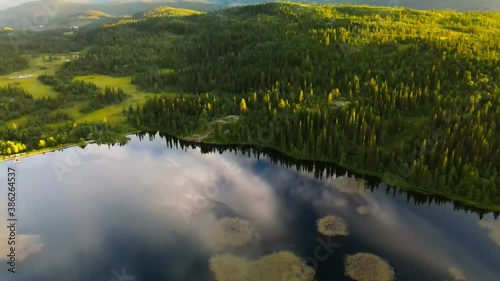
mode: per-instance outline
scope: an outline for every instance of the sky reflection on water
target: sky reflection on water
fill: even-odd
[[[209,257],[227,251],[216,247],[207,234],[219,217],[236,216],[252,221],[259,235],[259,241],[234,253],[256,259],[275,251],[289,250],[304,258],[313,256],[314,249],[318,246],[315,222],[320,217],[331,214],[343,217],[349,225],[351,235],[333,240],[340,245],[327,260],[318,264],[316,280],[348,280],[343,273],[342,262],[345,255],[367,251],[383,257],[395,268],[397,280],[455,280],[447,271],[451,268],[459,269],[468,280],[496,281],[500,279],[500,222],[488,214],[481,221],[477,214],[455,211],[452,204],[415,206],[404,194],[387,195],[384,185],[373,191],[363,191],[363,181],[348,177],[317,179],[312,174],[274,165],[266,158],[260,160],[234,153],[201,154],[199,148],[182,150],[168,148],[163,138],[139,140],[135,135],[127,145],[110,147],[93,145],[27,158],[17,165],[19,182],[18,237],[34,237],[37,242],[25,244],[33,249],[25,260],[19,261],[16,275],[8,273],[4,259],[0,267],[0,280],[69,280],[111,280],[123,270],[137,280],[212,280],[208,268]],[[0,252],[5,250],[6,241],[0,232]],[[366,207],[367,215],[360,215],[355,209],[361,206]],[[1,172],[0,181],[6,183],[6,172]],[[6,171],[7,163],[1,163],[2,171]],[[1,203],[5,206],[5,191]],[[0,215],[5,217],[5,207]]]

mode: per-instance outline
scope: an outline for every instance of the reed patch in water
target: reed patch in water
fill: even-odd
[[[254,239],[258,237],[253,224],[249,221],[244,219],[233,217],[224,217],[217,222],[214,230],[212,234],[213,241],[216,246],[222,246],[239,247],[244,246],[251,243]]]
[[[376,255],[369,253],[357,253],[357,254],[349,256],[345,259],[345,274],[352,279],[358,281],[393,281],[395,277],[395,274],[393,269],[387,261],[380,257]]]
[[[215,256],[210,259],[210,270],[216,281],[268,281],[285,280],[308,281],[314,280],[315,270],[305,264],[304,261],[290,252],[286,251],[282,251],[265,256],[260,259],[255,261],[251,261],[246,258],[236,256],[229,254]]]
[[[348,227],[345,221],[341,218],[337,216],[333,215],[329,215],[322,218],[317,221],[317,227],[319,232],[327,236],[347,236],[349,233]]]

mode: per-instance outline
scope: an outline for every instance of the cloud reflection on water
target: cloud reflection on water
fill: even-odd
[[[366,192],[363,180],[344,177],[321,180],[317,180],[311,175],[306,176],[322,187],[319,193],[313,191],[310,186],[302,185],[302,189],[296,187],[290,179],[290,171],[278,169],[273,172],[272,180],[265,180],[258,174],[252,172],[254,161],[241,161],[242,157],[229,154],[218,154],[202,155],[198,149],[189,149],[185,152],[176,150],[153,155],[129,152],[126,159],[135,159],[135,162],[120,163],[121,170],[107,172],[106,177],[112,180],[107,187],[106,197],[102,197],[102,186],[97,189],[103,202],[111,202],[118,191],[111,186],[117,186],[116,178],[122,178],[123,185],[145,186],[149,194],[145,195],[145,190],[139,188],[136,194],[129,192],[128,196],[141,198],[147,202],[156,202],[150,206],[152,213],[159,206],[165,208],[165,222],[168,226],[164,228],[163,236],[169,237],[168,232],[190,237],[205,247],[207,251],[211,250],[205,231],[222,215],[217,212],[222,204],[230,212],[255,222],[257,229],[264,230],[268,235],[283,236],[286,232],[286,228],[279,216],[287,211],[276,196],[275,186],[284,186],[294,190],[293,194],[298,195],[302,194],[316,209],[319,215],[335,212],[346,218],[353,230],[366,241],[381,251],[433,270],[446,272],[449,267],[464,268],[465,275],[474,276],[480,280],[493,280],[494,273],[461,249],[460,245],[449,239],[444,231],[407,209],[396,209],[391,202],[391,197],[375,198],[371,192]],[[185,204],[195,216],[193,226],[188,225],[182,219],[178,210],[179,205],[186,201],[186,196],[193,190],[203,195],[203,189],[213,176],[222,174],[229,177],[229,188],[220,191],[214,198],[207,198],[207,206]],[[361,220],[355,209],[358,205],[366,206],[369,214]],[[227,168],[233,165],[239,165],[235,172]],[[172,159],[177,164],[163,167],[164,163],[172,163]],[[481,224],[491,229],[491,225]],[[138,167],[137,162],[145,164]],[[96,169],[92,166],[89,171]]]
[[[45,188],[47,193],[45,198],[32,198],[28,200],[33,212],[39,214],[39,224],[60,224],[65,236],[49,235],[56,230],[46,229],[41,236],[50,246],[50,256],[44,256],[39,268],[67,267],[78,273],[77,256],[96,256],[98,261],[113,259],[116,249],[109,245],[129,238],[147,249],[178,249],[177,259],[164,262],[177,265],[170,271],[170,276],[181,276],[191,270],[189,264],[181,261],[196,258],[188,252],[196,250],[209,256],[217,253],[206,233],[220,217],[237,216],[252,221],[261,237],[275,241],[294,234],[297,229],[290,229],[289,221],[293,219],[290,205],[285,204],[282,194],[302,200],[303,204],[313,207],[318,217],[334,213],[346,219],[352,234],[391,261],[404,266],[409,265],[447,274],[449,267],[461,268],[465,276],[484,281],[495,280],[498,273],[482,263],[480,257],[461,245],[459,240],[450,238],[451,234],[417,213],[409,205],[405,207],[397,206],[393,197],[364,191],[363,181],[350,179],[345,177],[318,180],[310,173],[300,173],[293,170],[270,165],[264,158],[265,170],[256,170],[256,159],[230,153],[202,155],[199,149],[176,150],[167,148],[164,141],[158,138],[152,142],[144,141],[140,142],[135,138],[127,146],[101,150],[105,157],[84,158],[78,168],[65,175],[59,189],[49,189],[51,185],[58,186],[57,176],[48,177],[45,183],[38,182],[36,175],[51,174],[50,165],[46,165],[46,161],[64,161],[66,152],[26,159],[23,163],[26,174],[31,173],[36,176],[25,179],[25,185],[34,194]],[[225,177],[228,184],[217,192],[207,193],[207,183],[215,182],[219,177]],[[480,222],[474,225],[477,231],[484,231],[480,226],[491,229],[492,237],[499,237],[496,225]],[[179,207],[192,214],[191,220],[188,224]],[[51,212],[56,204],[61,211],[52,217],[43,215]],[[361,217],[356,210],[360,206],[365,206],[368,213]],[[264,254],[267,249],[258,249],[254,254]],[[193,204],[193,198],[201,201]],[[40,270],[38,276],[45,274]]]
[[[27,234],[22,234],[18,228],[19,224],[16,222],[16,228],[17,234],[13,237],[15,237],[15,244],[8,244],[8,238],[10,235],[10,230],[7,228],[9,224],[7,222],[6,218],[0,216],[0,261],[9,261],[9,257],[7,255],[11,254],[10,248],[13,247],[15,248],[15,257],[18,262],[20,262],[32,255],[42,251],[43,244],[39,235]]]
[[[428,270],[432,269],[438,272],[447,271],[448,268],[462,268],[461,275],[474,276],[474,280],[497,280],[498,275],[482,264],[477,257],[472,255],[458,242],[450,238],[451,234],[431,223],[425,218],[418,215],[408,208],[395,207],[390,196],[377,197],[369,191],[361,192],[365,189],[360,185],[361,181],[354,181],[346,177],[342,177],[325,180],[316,180],[318,185],[322,185],[321,196],[312,201],[319,214],[326,214],[333,213],[342,215],[347,221],[352,231],[361,237],[380,251],[391,255],[396,259],[402,259],[409,263],[422,265]],[[500,243],[500,221],[489,222],[478,221],[480,226],[491,229],[490,237]],[[359,217],[356,210],[359,205],[367,206],[368,214],[364,217]],[[345,183],[352,183],[352,187],[347,187]],[[314,177],[309,173],[310,178]]]
[[[491,220],[489,221],[483,220],[479,221],[478,220],[478,225],[483,228],[489,230],[489,236],[495,244],[496,243],[499,247],[500,245],[500,221],[496,220]]]

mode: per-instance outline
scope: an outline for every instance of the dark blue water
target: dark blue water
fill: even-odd
[[[254,259],[282,250],[291,251],[315,267],[317,281],[350,280],[344,275],[343,262],[344,256],[361,252],[370,252],[385,258],[395,269],[397,280],[419,281],[424,280],[434,281],[455,280],[449,272],[450,268],[456,268],[469,280],[493,281],[500,280],[500,221],[494,219],[493,214],[479,214],[462,210],[459,206],[440,200],[419,204],[427,199],[391,188],[373,179],[357,179],[347,176],[345,169],[324,166],[300,163],[278,156],[254,156],[259,150],[228,150],[211,153],[213,147],[182,147],[159,137],[141,139],[134,135],[125,146],[104,146],[90,145],[83,149],[78,147],[23,159],[20,164],[0,163],[1,203],[0,258],[0,280],[45,281],[99,281],[212,280],[209,269],[209,257],[224,252],[213,247],[207,231],[220,217],[235,216],[252,221],[260,237],[258,241],[232,253]],[[18,181],[17,209],[18,224],[17,235],[18,241],[16,274],[9,273],[6,261],[6,174],[8,165],[16,168]],[[345,219],[350,229],[350,236],[327,239],[316,231],[316,219],[332,213]],[[367,215],[360,215],[355,209],[361,206],[367,207]]]

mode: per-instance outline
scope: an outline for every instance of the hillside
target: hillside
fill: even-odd
[[[102,22],[95,18],[78,19],[72,18],[74,15],[81,14],[94,10],[113,16],[131,16],[144,11],[149,11],[161,6],[168,6],[176,8],[181,8],[206,12],[228,7],[258,3],[273,2],[266,0],[241,0],[237,1],[227,0],[163,0],[142,2],[140,1],[122,1],[118,3],[115,1],[100,0],[92,1],[57,1],[57,11],[53,13],[50,5],[46,10],[43,0],[26,3],[0,11],[0,28],[7,27],[12,27],[16,29],[39,29],[43,25],[42,29],[53,28],[67,28],[68,26],[77,25],[82,26],[94,22]],[[338,0],[296,1],[292,0],[291,2],[298,2],[322,4],[363,4],[394,7],[402,7],[427,10],[434,9],[445,10],[468,11],[476,10],[481,11],[500,11],[500,1],[496,0],[480,0],[476,1],[460,0],[445,0],[441,1],[425,0]],[[43,12],[40,17],[40,11],[50,10],[49,14]],[[34,14],[39,16],[34,18]]]
[[[76,15],[85,14],[91,11],[98,11],[109,16],[131,16],[137,13],[157,8],[155,7],[164,6],[167,2],[169,6],[179,8],[194,9],[202,11],[206,11],[215,9],[215,5],[206,2],[186,1],[139,2],[109,3],[105,4],[95,3],[78,3],[61,1],[57,1],[58,4],[56,12],[49,14],[42,13],[44,17],[34,18],[34,15],[39,15],[44,9],[43,1],[35,1],[0,11],[0,28],[8,26],[17,29],[29,29],[38,28],[42,25],[45,27],[60,27],[65,28],[74,25],[78,25],[73,17]],[[87,18],[79,25],[83,25],[94,21],[97,18]],[[49,8],[49,11],[53,10]]]
[[[500,1],[496,0],[479,0],[475,1],[463,0],[387,0],[326,0],[298,1],[291,0],[290,2],[297,2],[317,4],[356,4],[361,5],[365,4],[370,5],[395,7],[394,6],[416,9],[423,10],[437,9],[442,10],[469,11],[477,10],[478,11],[500,11]],[[262,0],[240,0],[236,1],[228,0],[213,0],[219,5],[228,7],[235,5],[249,4],[273,2],[274,1]]]
[[[140,13],[138,17],[150,18],[151,17],[180,17],[184,16],[202,14],[202,12],[192,10],[175,8],[172,7],[162,6],[152,10]]]
[[[115,16],[99,11],[93,10],[85,12],[76,14],[65,17],[56,17],[52,19],[49,23],[41,29],[63,28],[67,28],[76,26],[81,27],[91,24],[105,24],[114,21],[118,18],[125,18],[122,16]]]
[[[306,1],[308,0],[296,1],[290,1],[293,2],[298,2],[316,4],[362,4],[382,6],[399,6],[408,8],[429,10],[432,9],[447,9],[459,11],[469,11],[473,10],[486,11],[500,11],[500,1],[496,0],[478,0],[474,1],[464,0],[386,0],[318,0]],[[209,2],[213,3],[218,7],[228,7],[236,5],[262,3],[273,2],[268,0],[209,0],[205,2]],[[75,2],[106,3],[117,2],[112,0],[71,0]],[[161,0],[155,1],[153,2],[162,2]],[[165,5],[172,6],[169,4],[163,4]]]

